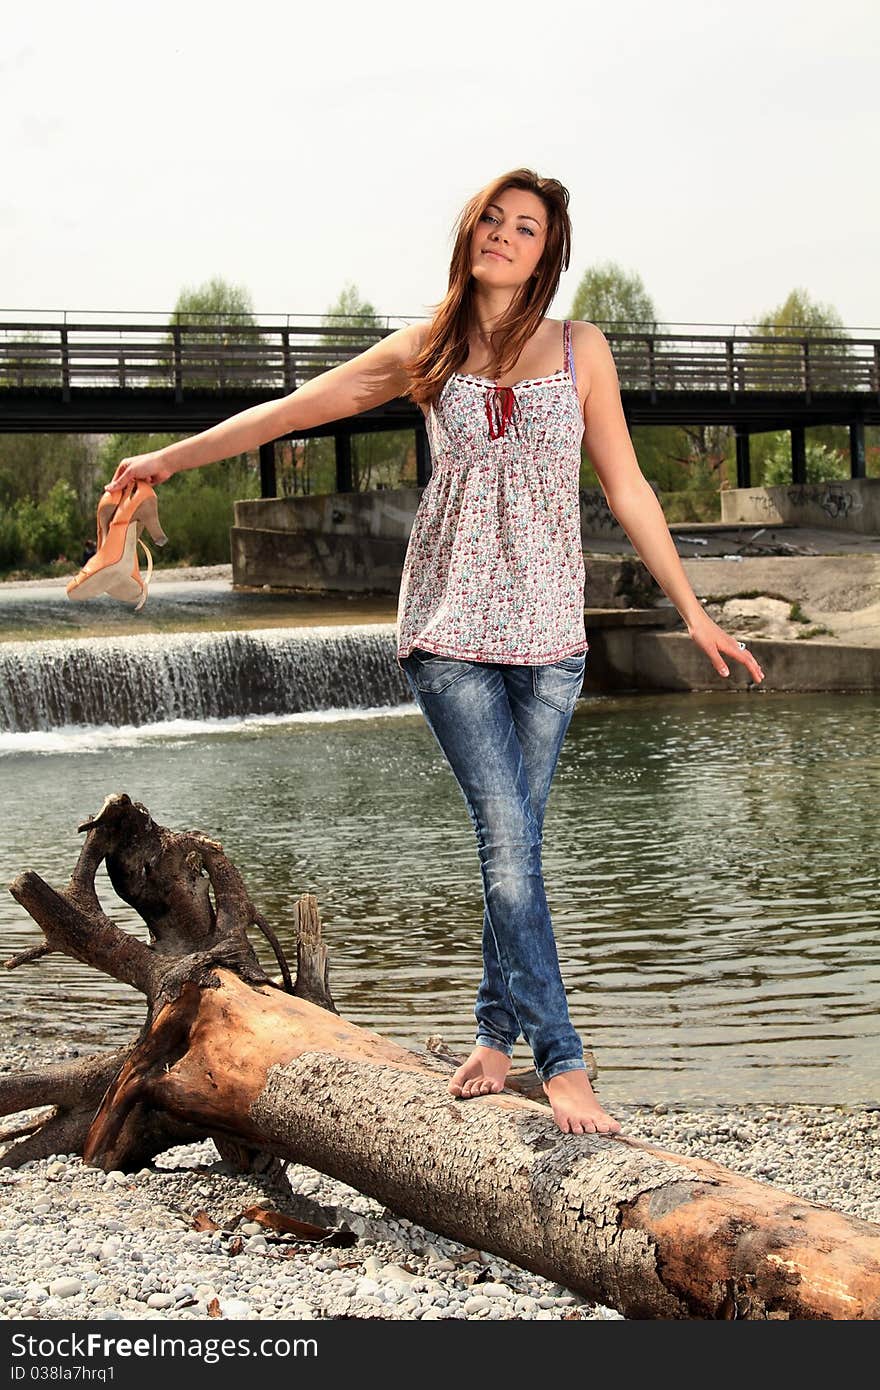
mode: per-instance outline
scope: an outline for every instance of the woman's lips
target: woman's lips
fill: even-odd
[[[484,255],[488,255],[493,257],[499,259],[507,260],[508,258],[504,256],[500,253],[497,253],[487,250],[483,252]]]

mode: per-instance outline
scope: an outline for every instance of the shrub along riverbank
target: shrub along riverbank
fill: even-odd
[[[49,458],[42,460],[42,468],[12,470],[9,460],[0,471],[0,574],[5,580],[48,577],[76,573],[86,558],[86,542],[95,540],[95,514],[100,494],[122,458],[165,446],[173,436],[116,436],[89,447],[82,445],[70,458],[57,457],[60,436],[48,445]],[[214,465],[210,470],[189,470],[174,476],[161,486],[159,515],[165,517],[169,542],[161,549],[151,547],[158,566],[227,564],[230,558],[229,537],[235,499],[260,496],[258,456],[242,455]]]

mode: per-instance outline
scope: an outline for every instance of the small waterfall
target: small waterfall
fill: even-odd
[[[202,719],[395,705],[411,700],[411,694],[396,659],[395,625],[384,623],[343,627],[277,628],[0,643],[0,731],[13,733],[93,725],[142,725],[178,719]]]

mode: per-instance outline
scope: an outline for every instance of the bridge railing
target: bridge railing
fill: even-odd
[[[184,324],[175,325],[0,322],[0,388],[61,390],[66,399],[77,388],[153,389],[173,392],[179,400],[187,392],[291,392],[307,380],[354,356],[393,330],[339,325],[329,330],[300,325]],[[627,332],[607,331],[622,390],[662,395],[679,392],[769,393],[880,392],[880,339],[816,333],[802,336]]]
[[[622,389],[655,393],[714,391],[732,395],[744,392],[790,393],[880,391],[880,342],[874,339],[781,336],[757,334],[745,338],[667,334],[618,334],[607,332]]]
[[[176,391],[293,390],[304,381],[352,357],[384,336],[374,329],[333,329],[330,342],[315,337],[314,329],[252,327],[233,324],[211,328],[200,325],[176,325],[168,332],[149,325],[80,325],[75,323],[55,325],[0,324],[0,387],[59,387],[66,393],[78,387],[105,388],[162,388]]]

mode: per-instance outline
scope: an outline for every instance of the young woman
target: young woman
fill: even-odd
[[[259,444],[409,396],[426,416],[434,470],[417,509],[404,564],[398,606],[397,657],[413,695],[456,778],[476,833],[484,892],[483,975],[476,1002],[477,1045],[448,1083],[451,1093],[464,1099],[502,1091],[516,1039],[524,1034],[560,1130],[617,1134],[622,1126],[602,1108],[588,1081],[581,1042],[570,1021],[542,875],[541,844],[545,807],[560,750],[580,691],[588,648],[584,625],[584,578],[578,491],[581,441],[585,444],[612,512],[686,624],[688,633],[722,677],[730,675],[725,657],[742,662],[755,682],[764,678],[756,659],[708,617],[688,582],[657,498],[639,468],[624,418],[615,366],[607,340],[594,324],[545,318],[570,255],[569,192],[558,182],[522,168],[498,177],[469,201],[459,218],[447,293],[430,323],[406,327],[284,397],[242,412],[199,435],[118,464],[108,491],[136,482],[162,483],[174,473],[258,448]]]

